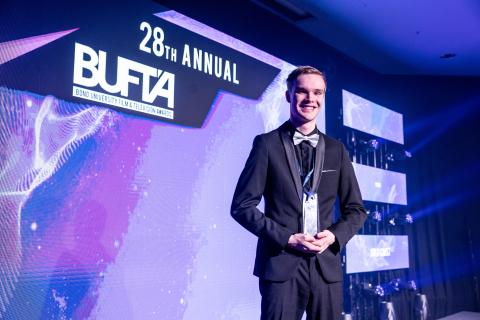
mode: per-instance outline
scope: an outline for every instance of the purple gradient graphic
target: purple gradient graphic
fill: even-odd
[[[0,286],[2,293],[0,301],[1,311],[5,312],[19,276],[21,261],[26,249],[22,242],[23,209],[37,188],[56,173],[65,161],[81,142],[93,134],[99,127],[105,115],[105,111],[92,108],[70,108],[66,103],[60,103],[52,97],[42,98],[24,93],[0,88],[0,100],[2,104],[0,123],[1,140],[3,147],[0,153],[1,165],[0,170],[0,205],[2,216],[0,239],[2,244],[0,255]],[[38,223],[33,221],[29,226],[32,231],[37,231]],[[49,125],[55,123],[54,128]]]
[[[217,101],[217,111],[205,129],[187,129],[133,116],[123,115],[107,109],[80,105],[9,89],[2,89],[2,115],[10,115],[2,124],[2,140],[11,147],[2,154],[2,213],[19,213],[17,275],[4,311],[5,318],[122,318],[131,319],[186,318],[249,318],[258,313],[258,297],[256,279],[251,275],[255,238],[235,224],[228,212],[235,183],[249,150],[254,135],[265,131],[266,126],[284,121],[288,112],[287,104],[278,107],[279,112],[266,113],[268,97],[282,95],[283,89],[272,86],[258,102],[224,93]],[[19,196],[19,188],[8,190],[9,183],[23,176],[29,177],[30,184],[17,183],[28,187],[16,211],[4,205],[7,201]],[[17,229],[15,223],[9,228],[2,224],[2,230],[10,230],[5,239]],[[2,260],[11,264],[16,260],[8,256]],[[24,155],[18,156],[14,150],[24,150]],[[26,298],[29,302],[28,308],[22,303]],[[243,277],[237,274],[243,269]]]
[[[57,32],[36,36],[4,42],[0,44],[0,65],[18,57],[41,47],[49,43],[67,35],[79,29],[75,28],[73,29]]]
[[[130,185],[135,172],[136,164],[141,158],[144,143],[149,137],[150,125],[133,121],[122,123],[120,117],[105,109],[62,102],[52,97],[43,97],[13,90],[0,89],[0,100],[8,102],[2,105],[1,132],[3,145],[2,154],[0,203],[2,208],[1,242],[8,245],[8,250],[2,250],[0,255],[2,272],[1,283],[4,294],[2,298],[2,310],[6,317],[23,318],[88,316],[96,300],[96,292],[106,266],[114,260],[123,242],[123,235],[128,225],[129,213],[138,200],[139,194],[131,191]],[[72,294],[64,283],[81,283],[85,292]],[[32,302],[30,310],[18,302],[26,291],[36,291],[28,296]],[[44,300],[43,307],[33,302]]]

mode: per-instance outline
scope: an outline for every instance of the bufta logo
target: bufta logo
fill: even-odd
[[[119,56],[117,57],[116,84],[109,84],[106,79],[107,57],[107,52],[100,50],[96,51],[90,47],[79,43],[75,43],[73,93],[75,97],[126,109],[133,111],[163,118],[174,119],[175,74],[162,70]],[[129,98],[129,85],[135,85],[141,87],[141,102]],[[151,105],[158,97],[165,98],[166,106]],[[95,89],[99,87],[102,91]],[[138,76],[131,73],[140,74]]]
[[[123,39],[130,39],[125,45],[118,46],[113,37],[108,36],[110,29],[101,33],[102,36],[93,35],[86,29],[77,35],[76,42],[68,44],[73,54],[73,74],[67,73],[72,85],[62,94],[75,99],[92,101],[97,104],[182,126],[201,128],[206,124],[210,113],[220,101],[219,97],[226,93],[257,101],[279,73],[279,69],[254,57],[255,50],[247,50],[235,41],[228,41],[215,34],[207,38],[189,29],[194,29],[196,25],[179,26],[170,22],[152,18],[138,24],[138,20],[119,25],[119,34],[124,34]],[[68,69],[72,71],[71,59],[65,59]],[[98,46],[92,43],[102,43],[103,47]],[[137,31],[131,34],[132,27]]]

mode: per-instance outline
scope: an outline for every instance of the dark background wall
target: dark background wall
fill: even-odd
[[[295,65],[313,65],[326,72],[328,81],[327,106],[327,133],[337,138],[344,139],[341,114],[342,102],[341,90],[345,89],[404,115],[405,146],[412,151],[413,157],[407,161],[406,166],[409,207],[416,221],[409,231],[411,250],[411,274],[417,282],[420,291],[428,295],[431,315],[435,318],[464,310],[480,311],[480,236],[478,230],[480,226],[480,213],[476,206],[480,196],[479,134],[480,116],[480,79],[476,77],[447,77],[383,75],[370,70],[294,27],[286,21],[248,1],[228,1],[212,3],[205,2],[158,0],[160,4],[184,14]]]

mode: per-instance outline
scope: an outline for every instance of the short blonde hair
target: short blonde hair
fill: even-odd
[[[300,75],[305,74],[316,74],[322,77],[326,86],[326,78],[324,73],[315,68],[311,66],[299,66],[289,74],[286,81],[287,83],[287,88],[289,92],[293,86],[293,83]]]

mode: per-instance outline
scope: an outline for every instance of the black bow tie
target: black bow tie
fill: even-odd
[[[295,131],[293,138],[294,145],[297,145],[304,141],[308,142],[311,146],[315,148],[317,146],[319,139],[319,135],[320,134],[316,133],[312,135],[306,136],[301,133],[297,131]]]

